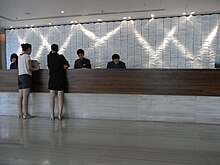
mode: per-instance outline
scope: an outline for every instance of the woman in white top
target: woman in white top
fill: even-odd
[[[32,67],[31,58],[30,60],[30,55],[32,51],[31,44],[25,43],[27,44],[21,44],[22,49],[23,53],[19,56],[18,57],[18,89],[19,87],[18,101],[19,117],[21,117],[24,119],[31,118],[31,116],[28,112],[28,101],[30,92],[32,85],[32,71],[36,71],[39,70],[39,66],[35,68]]]

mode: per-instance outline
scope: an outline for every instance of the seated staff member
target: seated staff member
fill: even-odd
[[[112,57],[112,61],[108,62],[107,67],[107,69],[112,68],[125,68],[126,70],[126,66],[124,62],[120,61],[120,56],[117,54],[113,54]]]
[[[70,66],[68,62],[64,56],[59,54],[58,53],[58,45],[56,44],[52,44],[51,47],[51,52],[48,54],[47,59],[47,63],[49,71],[49,78],[48,87],[50,91],[50,102],[51,120],[54,120],[55,118],[54,110],[55,106],[55,100],[56,94],[58,97],[58,108],[59,110],[58,115],[58,119],[61,120],[62,120],[62,116],[64,97],[64,90],[67,84],[66,69]]]
[[[85,54],[83,49],[79,49],[77,50],[77,54],[79,58],[80,59],[75,60],[74,69],[81,69],[86,68],[87,69],[91,69],[91,67],[90,60],[84,57]]]
[[[18,57],[16,53],[12,53],[14,54],[11,54],[10,58],[11,64],[10,65],[10,69],[18,69]]]

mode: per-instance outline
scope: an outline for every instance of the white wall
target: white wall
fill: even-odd
[[[50,50],[50,44],[57,43],[60,47],[60,53],[64,54],[71,64],[71,68],[73,68],[74,59],[77,59],[76,50],[79,48],[83,48],[86,52],[86,56],[91,60],[92,68],[105,68],[108,60],[110,62],[112,54],[117,53],[121,55],[121,60],[125,62],[128,68],[214,68],[215,60],[220,57],[220,35],[218,27],[220,20],[220,15],[216,14],[209,15],[186,17],[161,18],[152,20],[142,20],[115,22],[92,23],[86,24],[54,26],[6,30],[6,44],[7,68],[9,68],[10,61],[9,60],[10,54],[15,52],[19,54],[21,53],[20,44],[27,42],[33,44],[33,52],[31,56],[34,59],[38,59],[41,64],[41,68],[46,68],[46,56]]]
[[[6,66],[5,61],[6,61],[5,58],[6,60],[5,53],[5,34],[0,32],[0,69],[5,68],[6,68],[5,64]]]

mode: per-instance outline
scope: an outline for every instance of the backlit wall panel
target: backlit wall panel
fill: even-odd
[[[171,60],[170,67],[171,68],[178,68],[178,46],[176,42],[172,42],[174,43],[171,43],[171,46],[170,51],[171,55],[170,62]],[[175,38],[178,38],[178,33],[179,29],[178,22],[179,24],[178,20],[179,22],[178,18],[172,18],[171,27],[175,27],[173,34],[174,39]]]
[[[111,60],[111,56],[116,53],[120,54],[121,58],[126,64],[127,68],[185,68],[214,68],[215,63],[220,63],[220,40],[219,25],[220,19],[218,14],[214,14],[212,15],[200,15],[196,16],[164,18],[140,20],[135,20],[111,22],[105,22],[71,25],[65,25],[45,27],[38,27],[19,29],[12,29],[6,30],[6,46],[7,68],[10,66],[10,56],[13,52],[18,54],[22,53],[20,46],[20,44],[28,42],[32,44],[33,48],[31,56],[32,59],[37,59],[41,64],[41,68],[47,68],[47,55],[50,50],[50,45],[54,43],[58,44],[60,49],[59,53],[64,55],[70,63],[72,69],[74,66],[74,62],[78,57],[76,53],[77,49],[81,48],[85,50],[85,57],[89,58],[91,62],[92,68],[106,68],[107,62]]]

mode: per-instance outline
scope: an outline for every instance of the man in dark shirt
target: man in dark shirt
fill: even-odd
[[[124,62],[120,61],[120,56],[118,54],[114,54],[112,57],[112,61],[108,62],[107,67],[107,69],[112,68],[126,68],[126,66]]]
[[[74,69],[83,69],[81,68],[91,69],[91,67],[90,60],[84,57],[84,50],[83,49],[79,49],[77,50],[77,54],[79,58],[80,59],[75,60]]]

